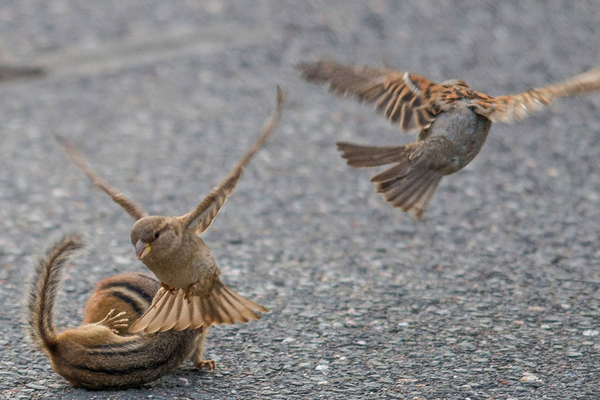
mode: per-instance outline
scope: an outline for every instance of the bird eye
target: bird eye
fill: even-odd
[[[154,233],[154,238],[157,239],[159,238],[160,234],[160,232],[158,231]]]

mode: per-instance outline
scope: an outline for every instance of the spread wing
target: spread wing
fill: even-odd
[[[62,137],[58,136],[56,138],[65,150],[70,160],[85,173],[92,183],[105,192],[131,216],[136,220],[138,220],[148,215],[144,211],[131,201],[115,188],[111,186],[108,182],[95,172],[87,162],[84,156],[80,153],[78,149]]]
[[[401,129],[410,132],[417,132],[429,127],[437,114],[447,108],[438,97],[441,87],[425,78],[418,75],[393,70],[389,68],[378,68],[358,66],[347,66],[328,60],[323,60],[313,63],[299,63],[298,68],[302,73],[302,77],[309,82],[329,84],[329,90],[337,95],[354,97],[361,101],[374,105],[375,110],[384,115],[391,123],[398,123]]]
[[[276,108],[265,123],[259,136],[244,156],[229,173],[218,186],[215,187],[204,200],[197,205],[192,211],[180,217],[183,220],[184,226],[189,227],[197,220],[196,234],[199,235],[208,229],[237,184],[246,165],[255,154],[266,142],[273,133],[279,123],[282,113],[284,97],[280,87],[277,85],[277,104]]]
[[[531,89],[519,94],[503,96],[482,98],[472,104],[472,109],[479,114],[485,116],[494,122],[499,122],[510,123],[518,121],[543,108],[548,105],[554,100],[561,97],[568,97],[586,94],[600,90],[600,67],[578,75],[560,83],[540,88]]]

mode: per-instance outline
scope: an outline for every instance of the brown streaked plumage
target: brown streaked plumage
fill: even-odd
[[[379,68],[343,65],[330,60],[323,60],[313,63],[302,63],[298,65],[304,79],[310,82],[328,84],[331,92],[341,96],[351,96],[372,105],[392,123],[397,123],[401,129],[410,132],[418,132],[418,141],[405,146],[374,147],[341,142],[336,144],[349,165],[355,167],[370,167],[395,164],[372,178],[376,191],[382,195],[385,201],[405,212],[412,212],[416,218],[421,218],[442,177],[464,168],[479,152],[485,142],[492,122],[513,123],[548,105],[556,98],[585,94],[600,90],[600,68],[594,69],[557,84],[528,90],[519,94],[495,97],[474,91],[462,80],[448,80],[439,85],[416,74],[397,71],[387,67]]]
[[[211,224],[240,179],[243,169],[257,151],[264,145],[279,123],[283,104],[283,95],[278,85],[277,90],[277,107],[265,124],[258,138],[243,157],[218,186],[191,211],[181,216],[149,216],[94,172],[76,148],[60,139],[72,161],[84,171],[90,180],[108,194],[136,220],[130,232],[130,237],[137,256],[161,281],[162,287],[156,294],[150,307],[142,317],[132,325],[129,332],[161,332],[171,329],[180,330],[188,328],[208,327],[213,324],[229,324],[259,319],[257,312],[268,312],[266,308],[241,296],[221,282],[217,265],[208,247],[198,235],[202,234]]]
[[[160,283],[151,277],[140,274],[124,274],[111,277],[100,281],[87,303],[85,317],[80,326],[59,332],[54,324],[54,311],[63,272],[72,253],[82,247],[82,239],[76,235],[70,235],[56,242],[39,264],[30,293],[28,321],[30,335],[36,344],[40,346],[49,357],[54,370],[75,386],[91,389],[119,389],[138,386],[151,382],[170,372],[189,357],[199,369],[214,369],[216,362],[202,359],[207,328],[149,334],[128,334],[127,329],[150,305],[154,295],[160,287]]]

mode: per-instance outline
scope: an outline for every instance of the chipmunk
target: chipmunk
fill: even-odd
[[[137,273],[117,275],[100,281],[87,303],[85,316],[82,325],[59,333],[54,324],[54,309],[65,265],[72,253],[83,246],[83,240],[77,235],[69,235],[54,244],[38,265],[29,298],[29,332],[32,338],[49,356],[54,370],[75,386],[90,389],[118,389],[137,386],[154,381],[173,370],[189,357],[199,369],[214,370],[216,362],[202,359],[207,328],[190,329],[149,334],[129,334],[128,329],[131,323],[141,316],[149,306],[153,297],[160,287],[160,283],[152,277]]]

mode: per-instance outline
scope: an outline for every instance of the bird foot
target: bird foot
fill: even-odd
[[[195,363],[195,367],[201,370],[203,370],[211,372],[215,370],[216,366],[216,361],[214,360],[202,360],[200,361]]]
[[[178,289],[174,287],[166,284],[162,282],[161,283],[161,287],[167,291],[173,293]]]
[[[193,282],[195,283],[190,284],[187,289],[185,294],[184,297],[188,302],[188,303],[191,302],[191,297],[193,296],[197,289],[199,285],[199,283],[197,282]]]

